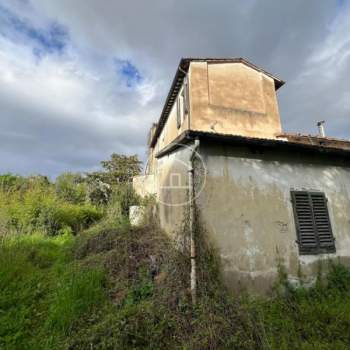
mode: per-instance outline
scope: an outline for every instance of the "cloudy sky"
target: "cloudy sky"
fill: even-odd
[[[13,172],[21,174],[41,173],[54,176],[63,171],[86,171],[98,168],[100,160],[106,159],[113,152],[128,154],[137,153],[144,160],[146,135],[152,122],[157,121],[179,59],[187,56],[244,57],[288,82],[279,92],[280,109],[284,131],[316,133],[316,120],[327,119],[326,130],[329,136],[350,138],[350,0],[295,0],[291,1],[269,0],[148,0],[0,0],[0,172]]]

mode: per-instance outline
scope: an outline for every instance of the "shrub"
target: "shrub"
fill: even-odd
[[[57,195],[61,200],[76,204],[84,203],[87,197],[86,185],[83,178],[80,174],[67,173],[63,173],[56,178],[55,184],[55,188]]]
[[[132,186],[132,184],[128,183],[120,183],[122,184],[114,185],[112,189],[112,194],[110,202],[110,206],[118,206],[121,212],[121,215],[128,217],[129,213],[129,207],[133,205],[137,205],[141,202],[139,197],[134,190]]]
[[[3,192],[8,192],[17,190],[24,184],[25,180],[23,177],[11,174],[12,173],[8,173],[6,174],[0,175],[0,190]]]
[[[31,233],[38,230],[49,235],[55,235],[67,230],[76,233],[102,218],[104,212],[90,204],[76,204],[65,202],[57,198],[56,194],[53,188],[47,188],[43,189],[39,187],[28,190],[24,192],[15,192],[11,194],[6,194],[0,191],[0,227],[3,227],[3,231],[11,231],[27,233]]]

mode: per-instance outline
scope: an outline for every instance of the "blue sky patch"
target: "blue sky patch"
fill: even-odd
[[[58,53],[61,54],[65,49],[68,38],[68,34],[64,27],[56,23],[51,23],[47,28],[43,29],[36,28],[29,23],[29,22],[22,19],[4,7],[0,5],[0,34],[1,34],[13,40],[17,40],[19,39],[31,44],[33,47],[33,53],[35,57],[39,58],[46,54]]]
[[[127,87],[131,88],[142,82],[143,78],[141,74],[135,65],[132,64],[129,60],[115,59],[114,58],[114,62],[117,69],[118,74],[123,78],[127,86]]]
[[[345,4],[346,0],[336,0],[336,5],[338,10],[339,9],[343,8],[344,4]]]

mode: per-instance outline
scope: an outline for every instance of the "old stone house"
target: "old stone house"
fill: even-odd
[[[188,206],[195,202],[210,240],[217,248],[221,258],[224,278],[227,284],[236,290],[242,288],[261,292],[268,291],[277,275],[278,261],[282,260],[291,281],[310,280],[317,274],[319,262],[331,258],[338,258],[346,264],[350,257],[350,142],[321,135],[313,136],[282,132],[276,92],[285,84],[282,80],[242,59],[208,59],[186,58],[181,60],[178,67],[158,123],[153,125],[149,135],[149,158],[144,176],[134,178],[134,187],[141,195],[156,194],[160,225],[171,235],[180,230]]]

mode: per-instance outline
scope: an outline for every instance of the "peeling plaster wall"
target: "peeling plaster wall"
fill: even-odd
[[[244,289],[259,293],[269,293],[277,276],[277,268],[279,261],[286,267],[291,281],[299,283],[300,279],[307,283],[312,282],[319,270],[320,262],[325,266],[329,258],[339,258],[343,263],[350,264],[350,161],[322,156],[307,156],[301,153],[287,153],[274,150],[222,145],[202,140],[199,152],[204,162],[206,177],[204,187],[199,191],[198,185],[196,189],[197,198],[196,202],[200,212],[200,218],[211,242],[217,249],[221,258],[224,280],[231,289],[237,291]],[[290,195],[291,189],[298,190],[312,190],[325,192],[328,199],[328,205],[331,222],[336,242],[336,253],[327,255],[299,256],[293,210]],[[190,153],[189,148],[181,148],[159,159],[156,180],[159,219],[163,229],[172,236],[181,231],[188,208],[188,164]],[[198,171],[196,170],[195,183],[202,185]]]
[[[269,153],[257,154],[255,150],[216,145],[205,145],[202,142],[200,152],[204,159],[207,170],[206,184],[197,201],[201,214],[201,219],[208,232],[209,238],[218,249],[222,260],[224,278],[227,284],[234,290],[246,289],[260,293],[268,293],[277,275],[278,261],[282,260],[288,271],[290,279],[298,282],[300,275],[304,281],[309,281],[316,276],[320,260],[338,257],[346,264],[350,259],[350,163],[346,166],[341,162],[329,165],[323,160],[299,155]],[[312,256],[299,256],[293,212],[290,194],[291,189],[301,189],[322,191],[327,195],[331,222],[336,240],[336,254]]]

